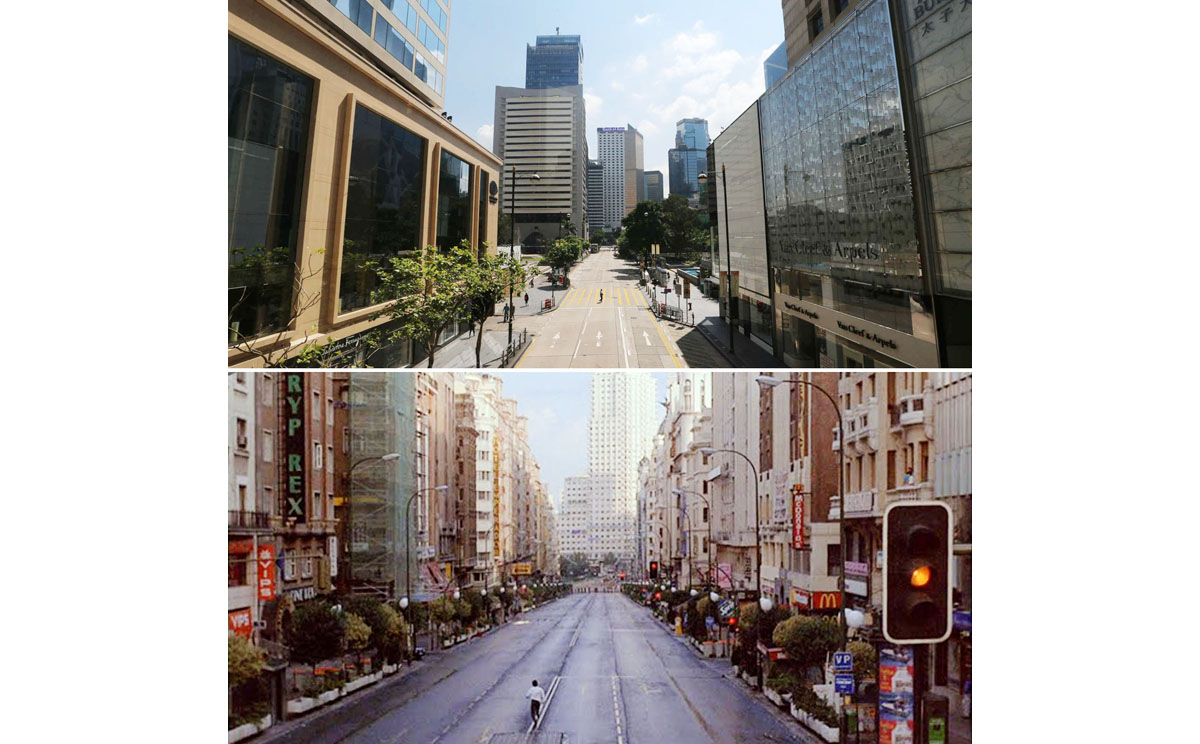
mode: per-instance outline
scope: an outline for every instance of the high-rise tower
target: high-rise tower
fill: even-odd
[[[536,46],[527,46],[526,82],[525,87],[530,89],[553,88],[578,85],[582,84],[583,53],[580,35],[561,35],[536,36]]]

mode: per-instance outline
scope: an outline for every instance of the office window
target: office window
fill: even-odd
[[[245,449],[247,446],[247,420],[240,418],[236,418],[236,444],[239,449]]]
[[[846,9],[849,3],[849,0],[831,0],[832,16],[837,17],[840,13]]]
[[[414,47],[406,40],[386,21],[381,18],[376,23],[374,40],[382,46],[407,69],[413,69]]]
[[[264,462],[273,462],[274,443],[272,430],[263,430],[261,434],[262,446],[262,458]]]
[[[373,11],[368,0],[328,0],[333,6],[365,32],[370,34]]]
[[[313,491],[313,519],[320,520],[324,518],[324,500],[320,491]]]
[[[350,169],[341,274],[340,311],[345,312],[375,304],[383,299],[373,297],[376,287],[374,273],[363,267],[369,261],[380,262],[419,248],[423,196],[422,177],[426,140],[358,105],[356,109]]]
[[[471,204],[469,191],[470,185],[470,165],[446,151],[442,151],[439,176],[437,215],[437,245],[442,248],[450,247],[470,238]]]
[[[300,569],[302,578],[310,578],[313,574],[313,561],[312,557],[305,557],[300,560]]]
[[[823,31],[825,27],[822,13],[818,9],[818,12],[809,18],[808,22],[810,34],[809,36],[810,40],[814,39]]]
[[[319,442],[312,442],[313,450],[313,465],[314,469],[319,470],[323,468],[323,448]]]
[[[289,322],[300,220],[300,199],[304,184],[313,80],[230,36],[228,71],[228,164],[228,300],[230,344],[281,329]]]

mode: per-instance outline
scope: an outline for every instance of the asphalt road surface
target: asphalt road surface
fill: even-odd
[[[571,744],[665,744],[669,742],[816,742],[769,711],[767,703],[751,698],[744,686],[721,675],[730,668],[726,661],[704,661],[641,608],[619,593],[572,594],[519,617],[482,638],[434,657],[423,668],[389,685],[386,681],[310,718],[276,738],[269,734],[262,739],[312,744],[399,744],[403,742],[485,744],[495,736],[527,732],[531,718],[524,694],[533,679],[554,692],[543,709],[540,733],[563,733]]]
[[[523,368],[678,368],[688,366],[676,344],[649,310],[647,300],[638,285],[638,270],[634,264],[620,259],[610,250],[587,256],[571,273],[572,288],[554,293],[557,309],[545,315],[543,324],[533,327],[535,338],[517,366]]]

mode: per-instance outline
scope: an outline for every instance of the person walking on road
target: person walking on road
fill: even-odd
[[[600,288],[599,295],[599,300],[598,302],[602,304],[604,299],[604,290]]]
[[[537,680],[533,680],[532,685],[525,695],[525,698],[531,700],[531,714],[533,722],[536,724],[540,713],[540,709],[546,698],[544,689],[538,686]]]
[[[526,292],[524,295],[524,303],[527,307],[529,299],[529,294]]]

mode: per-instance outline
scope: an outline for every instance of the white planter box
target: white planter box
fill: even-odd
[[[793,703],[789,701],[789,711],[791,716],[795,719],[799,721],[804,721],[804,712],[797,708]]]
[[[379,672],[363,676],[347,684],[344,688],[344,694],[348,694],[369,685],[379,681],[382,677],[382,673]]]
[[[769,687],[765,687],[763,691],[765,696],[777,706],[781,708],[786,707],[779,693]]]
[[[332,690],[320,694],[317,698],[317,705],[324,705],[338,698],[341,694],[341,690],[337,689]]]
[[[241,725],[229,731],[229,744],[236,742],[258,733],[267,729],[272,725],[273,720],[271,715],[267,715],[257,723],[252,722]]]
[[[389,665],[385,664],[382,669],[382,674],[385,676],[389,676],[397,672],[399,668],[398,664]]]
[[[447,639],[442,642],[442,648],[451,648],[454,643],[454,639]]]
[[[305,697],[300,698],[287,701],[287,712],[290,714],[303,714],[318,706],[317,698]]]
[[[827,742],[835,743],[839,741],[839,732],[837,728],[831,727],[826,725],[820,721],[814,719],[810,721],[809,726],[823,739]]]
[[[744,671],[741,676],[746,683],[752,688],[757,689],[757,675],[752,675]]]

